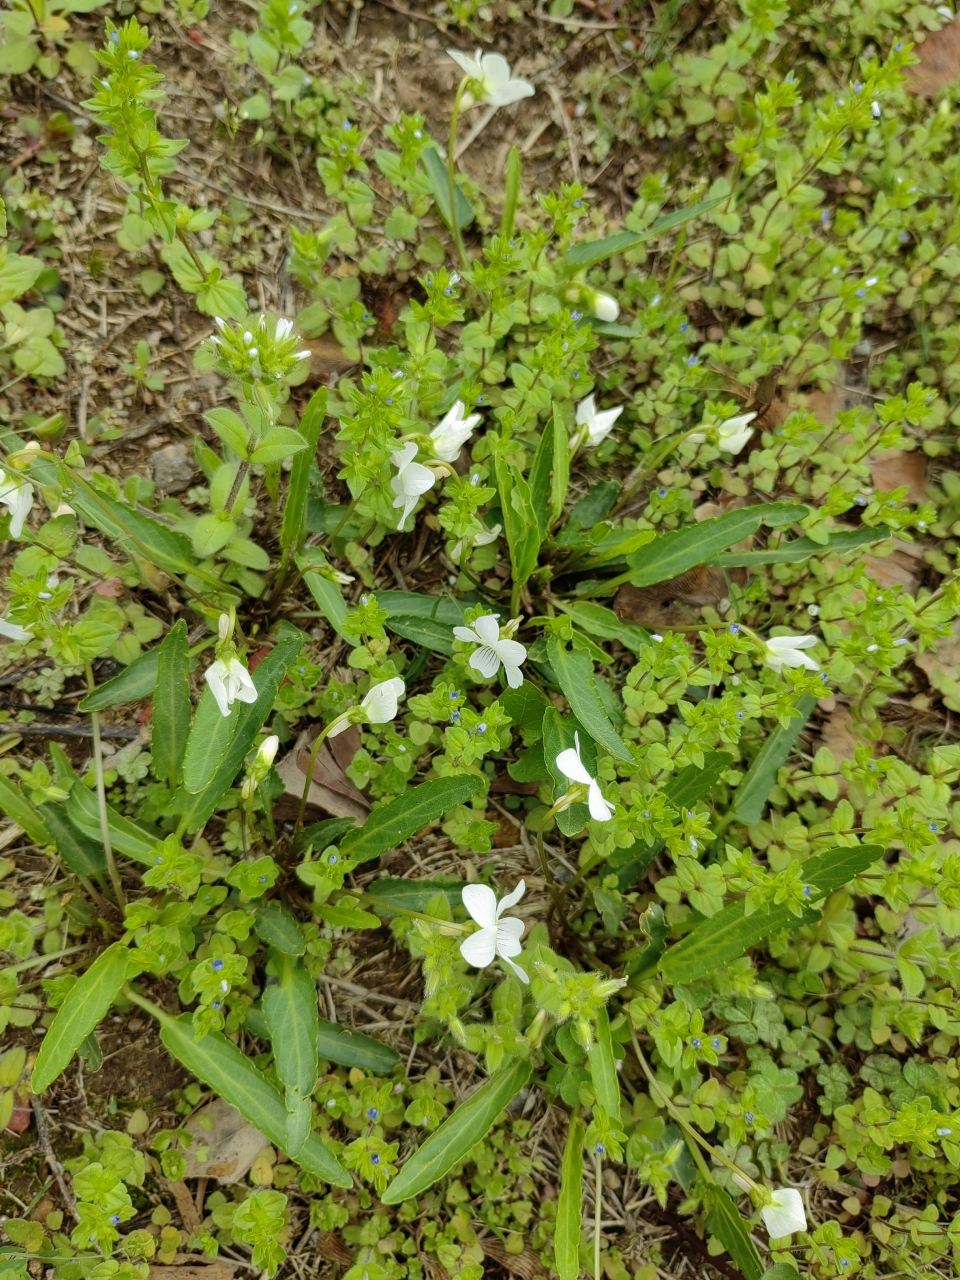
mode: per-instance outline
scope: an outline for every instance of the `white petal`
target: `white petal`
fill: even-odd
[[[576,421],[577,425],[583,425],[591,420],[596,414],[596,408],[594,395],[590,395],[580,402],[577,408],[576,415]]]
[[[806,1230],[806,1220],[802,1197],[799,1191],[794,1188],[779,1188],[772,1193],[773,1204],[765,1206],[761,1209],[761,1215],[770,1237],[776,1239],[783,1238],[797,1232]]]
[[[589,784],[593,780],[580,759],[578,753],[572,748],[567,748],[556,756],[556,767],[569,779],[580,783]]]
[[[226,682],[228,671],[226,663],[221,660],[217,660],[204,672],[204,677],[214,697],[222,716],[226,717],[230,715],[231,705],[227,695]]]
[[[494,649],[485,645],[473,651],[468,664],[488,679],[493,679],[500,667],[500,659]]]
[[[588,795],[588,806],[591,817],[596,821],[608,821],[612,816],[615,810],[604,798],[598,784],[595,780],[591,780]]]
[[[521,78],[517,78],[500,88],[496,88],[490,91],[487,96],[490,105],[497,107],[508,106],[519,100],[532,96],[535,92],[534,86]]]
[[[498,918],[504,911],[508,910],[518,902],[522,897],[525,891],[525,881],[521,879],[513,891],[505,896],[501,899],[497,909]]]
[[[503,955],[502,959],[523,983],[529,984],[530,979],[526,972],[517,965],[510,957]]]
[[[519,666],[511,666],[504,662],[504,676],[509,688],[514,689],[521,687],[523,683],[523,674]]]
[[[447,49],[448,56],[457,63],[466,75],[478,80],[482,78],[482,69],[477,59],[472,58],[468,55],[459,50],[453,49]]]
[[[484,546],[496,541],[502,530],[502,526],[498,524],[491,529],[485,530],[476,536],[474,540],[476,546]]]
[[[501,956],[514,956],[520,954],[522,948],[520,939],[524,931],[525,926],[523,921],[514,917],[508,917],[500,921],[497,931],[497,939],[496,946],[497,954]]]
[[[227,662],[229,677],[235,684],[233,699],[248,703],[255,703],[258,696],[256,688],[246,668],[238,658],[232,657]]]
[[[416,456],[418,448],[415,442],[407,441],[399,450],[395,451],[391,454],[391,460],[401,473],[406,469]]]
[[[464,887],[461,895],[463,904],[471,917],[483,929],[490,929],[495,932],[497,921],[497,908],[496,895],[491,887],[481,884],[471,884]]]
[[[499,639],[500,631],[498,621],[499,615],[488,614],[477,618],[473,625],[478,635],[484,644],[495,647]]]
[[[499,641],[493,646],[504,665],[519,666],[525,661],[527,654],[526,648],[519,642],[509,639]]]
[[[453,628],[453,635],[459,640],[468,643],[482,643],[482,640],[475,630],[462,626],[457,626]]]
[[[477,932],[464,939],[460,946],[460,952],[463,958],[470,964],[478,968],[484,968],[493,962],[496,954],[496,938],[497,934],[495,928],[482,928]]]
[[[25,642],[34,638],[32,632],[4,618],[0,618],[0,634],[6,638],[14,641]]]

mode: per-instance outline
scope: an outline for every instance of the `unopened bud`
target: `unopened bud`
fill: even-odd
[[[219,617],[218,630],[219,638],[221,642],[227,641],[232,631],[231,619],[229,614],[223,613]]]

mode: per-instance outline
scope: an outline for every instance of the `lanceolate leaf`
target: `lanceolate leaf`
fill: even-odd
[[[531,499],[541,541],[546,536],[549,525],[549,517],[551,478],[553,466],[555,434],[552,421],[543,430],[531,469],[529,479]]]
[[[303,1131],[303,1116],[310,1117],[310,1099],[318,1074],[318,1037],[319,1021],[316,984],[297,959],[291,956],[274,953],[280,979],[279,984],[267,986],[263,992],[262,1005],[269,1031],[277,1073],[284,1090],[284,1100],[287,1112],[288,1143],[286,1149],[294,1158],[309,1135]]]
[[[549,527],[551,527],[559,520],[564,508],[569,485],[570,469],[570,447],[567,426],[558,406],[554,411],[552,420],[553,440],[553,465],[550,490]]]
[[[390,1075],[401,1060],[396,1050],[368,1035],[347,1029],[339,1024],[320,1018],[318,1022],[317,1048],[319,1057],[333,1063],[350,1068],[356,1067],[364,1071],[379,1075]],[[271,1038],[264,1013],[255,1006],[247,1010],[244,1026],[253,1035],[265,1041]]]
[[[768,737],[736,791],[734,802],[734,816],[737,821],[751,826],[759,821],[770,792],[776,781],[779,769],[786,761],[799,735],[816,705],[816,699],[806,694],[798,700],[797,707],[801,714],[793,719],[786,727],[780,726]]]
[[[347,605],[340,589],[335,583],[308,569],[303,575],[304,582],[324,616],[339,634],[344,635],[342,627],[348,611]]]
[[[521,585],[527,581],[537,565],[541,539],[539,523],[533,505],[530,486],[517,467],[510,464],[498,454],[495,459],[495,472],[515,583]]]
[[[44,803],[38,810],[63,863],[70,872],[87,878],[104,876],[107,871],[105,854],[102,844],[80,833],[68,819],[63,806]]]
[[[564,750],[575,747],[576,737],[579,734],[582,763],[593,777],[596,773],[596,749],[592,738],[585,733],[579,733],[581,726],[574,717],[562,717],[556,707],[550,704],[544,712],[542,721],[544,765],[554,783],[554,794],[558,798],[571,784],[556,766],[556,757]],[[586,802],[578,801],[556,815],[558,826],[565,835],[575,835],[584,829],[590,817]]]
[[[431,146],[425,149],[422,155],[422,160],[439,213],[449,227],[451,223],[448,173],[446,164],[439,154],[436,148]],[[455,204],[457,225],[461,229],[470,224],[474,219],[475,215],[472,205],[464,194],[459,185],[455,185]]]
[[[119,941],[106,948],[82,975],[68,993],[44,1038],[33,1070],[31,1083],[34,1093],[41,1093],[63,1072],[82,1043],[102,1019],[126,980],[137,971],[128,947]]]
[[[40,845],[47,845],[53,843],[51,836],[40,813],[12,780],[0,774],[0,809],[24,831],[33,843]]]
[[[248,704],[237,701],[232,705],[229,716],[223,716],[211,689],[205,685],[198,705],[193,725],[186,742],[183,760],[183,786],[194,796],[205,790],[223,762],[240,722],[243,708]]]
[[[85,696],[78,704],[78,710],[85,712],[99,711],[124,703],[138,701],[151,695],[157,683],[160,647],[155,647],[146,651],[116,676]],[[182,621],[176,625],[182,626],[186,636],[186,624]]]
[[[884,525],[873,528],[863,528],[833,532],[829,536],[826,543],[819,543],[808,537],[797,538],[786,542],[777,548],[758,551],[730,552],[719,555],[713,563],[724,568],[734,568],[776,563],[798,563],[817,556],[848,552],[885,539],[891,536],[891,530]]]
[[[372,901],[377,911],[389,911],[392,906],[409,910],[425,911],[430,900],[441,892],[452,906],[460,906],[466,881],[450,884],[440,881],[388,878],[376,879],[365,887],[365,893]]]
[[[596,1038],[587,1055],[591,1077],[598,1104],[603,1107],[607,1114],[619,1127],[621,1112],[621,1096],[608,1014],[605,1008],[601,1008],[597,1017]]]
[[[723,1244],[731,1258],[746,1280],[761,1280],[763,1266],[759,1253],[735,1204],[725,1189],[711,1184],[704,1191],[705,1202],[709,1209],[706,1221],[707,1229]]]
[[[172,791],[176,790],[190,726],[191,705],[189,682],[189,647],[186,623],[182,618],[174,626],[158,648],[157,686],[153,700],[152,733],[152,754],[155,774],[166,781]]]
[[[565,253],[562,261],[566,267],[576,270],[588,268],[617,254],[636,248],[666,231],[702,216],[723,201],[724,197],[716,197],[692,205],[664,216],[653,222],[649,228],[640,232],[623,231],[598,240],[574,246]]]
[[[641,627],[622,622],[613,611],[601,605],[586,601],[579,601],[570,603],[554,598],[553,602],[555,607],[571,616],[576,627],[590,635],[606,641],[616,640],[635,653],[641,645],[647,642],[649,633]]]
[[[606,713],[595,684],[593,662],[583,650],[568,650],[559,636],[551,635],[547,641],[549,661],[576,718],[594,741],[620,760],[630,764],[635,764],[633,755],[614,728]]]
[[[152,832],[118,814],[111,806],[107,804],[107,813],[111,842],[114,850],[145,864],[153,864],[157,842],[163,839],[163,834]],[[96,796],[82,782],[78,781],[73,784],[65,807],[67,816],[72,824],[84,835],[99,843],[102,839],[99,813]]]
[[[308,447],[295,453],[291,469],[280,534],[280,544],[286,554],[296,551],[306,531],[305,521],[310,469],[315,457],[320,434],[327,413],[328,391],[324,386],[313,393],[299,425],[300,433]]]
[[[340,843],[341,854],[357,861],[366,861],[393,849],[449,809],[466,802],[482,785],[481,780],[473,775],[437,779],[421,784],[372,812],[363,825],[348,832]]]
[[[442,1177],[455,1165],[462,1161],[473,1146],[482,1141],[500,1114],[530,1078],[532,1069],[528,1060],[514,1060],[492,1076],[464,1103],[460,1104],[440,1126],[407,1161],[382,1198],[384,1204],[396,1204],[419,1195]]]
[[[391,615],[386,623],[386,627],[395,634],[421,645],[426,648],[450,657],[453,652],[453,639],[451,626],[433,619],[413,616]]]
[[[251,704],[241,703],[237,726],[229,747],[217,771],[204,791],[195,796],[185,795],[185,802],[181,813],[187,822],[187,831],[193,833],[205,824],[234,781],[260,729],[272,711],[277,692],[288,668],[296,659],[301,643],[297,636],[282,639],[256,669],[252,677],[258,693],[257,701]]]
[[[784,905],[769,905],[746,916],[745,901],[741,899],[699,925],[687,936],[666,952],[660,964],[663,980],[672,985],[687,984],[727,965],[771,934],[787,929],[816,922],[820,917],[820,909],[810,908],[797,917]],[[844,846],[813,856],[803,866],[804,882],[811,887],[811,901],[815,902],[844,885],[869,868],[884,853],[880,846]]]
[[[556,1267],[560,1280],[578,1280],[580,1273],[579,1251],[583,1211],[583,1188],[582,1183],[583,1161],[584,1122],[578,1113],[571,1116],[562,1160],[560,1193],[558,1198],[555,1237],[555,1251]]]
[[[218,1032],[211,1031],[198,1042],[195,1038],[190,1014],[174,1019],[154,1006],[143,1003],[161,1024],[161,1041],[171,1055],[226,1102],[234,1107],[278,1148],[284,1149],[286,1141],[286,1109],[280,1093],[253,1065],[240,1049]],[[329,1149],[316,1134],[311,1134],[295,1157],[299,1165],[334,1186],[349,1187],[353,1181]]]

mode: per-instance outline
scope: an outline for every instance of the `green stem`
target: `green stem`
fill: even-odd
[[[75,946],[55,952],[31,958],[13,965],[4,967],[6,972],[13,973],[21,972],[31,968],[47,964],[51,962],[77,953],[85,949],[81,946]]]
[[[121,915],[125,912],[126,902],[121,880],[114,856],[110,837],[105,788],[99,712],[93,711],[91,715],[91,723],[97,794],[101,832],[108,872]],[[85,673],[88,690],[92,692],[96,686],[91,664],[88,660],[85,664]]]
[[[546,886],[551,897],[553,906],[550,914],[556,911],[559,915],[562,911],[562,901],[559,888],[550,871],[544,846],[543,831],[545,824],[555,816],[560,810],[556,803],[546,814],[540,824],[537,833],[537,844],[539,859]]]
[[[594,1280],[601,1280],[601,1264],[600,1260],[601,1250],[602,1200],[602,1156],[596,1151],[594,1156],[595,1166],[595,1200],[594,1223]]]
[[[450,212],[450,228],[461,266],[466,269],[467,262],[457,217],[456,206],[455,157],[459,114],[463,95],[470,78],[465,76],[458,86],[453,105],[450,126],[447,161],[448,173],[448,189]]]

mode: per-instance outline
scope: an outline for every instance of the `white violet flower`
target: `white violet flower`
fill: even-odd
[[[819,637],[812,635],[786,635],[767,639],[765,647],[765,659],[766,665],[778,672],[785,666],[793,668],[804,667],[810,671],[820,670],[819,663],[801,651],[814,647],[819,641]]]
[[[10,518],[10,536],[15,539],[20,537],[27,517],[32,509],[34,497],[34,487],[25,478],[13,473],[0,471],[0,503],[7,507]]]
[[[498,523],[491,529],[485,529],[474,537],[466,540],[470,546],[484,546],[496,541],[502,531],[502,526]],[[458,561],[464,548],[464,540],[460,539],[453,548],[451,554],[453,560]]]
[[[501,639],[497,615],[482,615],[474,621],[472,627],[454,627],[453,632],[457,639],[467,643],[475,643],[481,646],[470,655],[469,665],[489,679],[495,677],[502,663],[507,684],[511,688],[518,688],[524,682],[520,668],[527,655],[527,649],[518,642],[508,638]]]
[[[610,295],[599,291],[594,294],[592,306],[595,318],[604,322],[613,323],[618,319],[620,309],[617,300]]]
[[[616,808],[604,799],[598,783],[589,773],[582,762],[580,754],[579,734],[575,733],[575,748],[567,748],[556,756],[556,767],[570,780],[589,787],[587,802],[591,818],[597,821],[608,821],[612,816]]]
[[[799,1191],[793,1188],[779,1188],[771,1193],[771,1202],[761,1208],[760,1213],[769,1235],[772,1239],[780,1239],[801,1231],[805,1231],[807,1225],[802,1197]]]
[[[525,882],[521,879],[515,889],[498,902],[495,893],[489,886],[478,884],[467,885],[462,891],[462,901],[470,916],[480,927],[478,931],[465,938],[460,947],[461,954],[468,964],[478,968],[485,968],[499,955],[524,983],[529,983],[529,977],[511,958],[522,953],[520,938],[524,930],[524,922],[516,917],[501,918],[503,912],[517,903],[525,892]]]
[[[722,451],[734,454],[739,453],[754,433],[754,428],[748,425],[758,415],[754,412],[731,417],[717,426],[717,447]],[[707,438],[707,433],[698,431],[691,434],[688,438],[695,443],[704,443]]]
[[[419,498],[435,485],[436,477],[433,471],[415,461],[418,450],[416,443],[408,442],[391,454],[391,459],[398,472],[389,482],[396,496],[393,503],[394,508],[403,508],[398,530],[402,531],[408,517],[413,510]]]
[[[472,414],[464,418],[464,403],[458,400],[431,433],[430,437],[437,457],[446,463],[453,463],[458,459],[463,445],[470,436],[480,420],[480,414]]]
[[[233,703],[239,701],[252,704],[257,700],[258,694],[249,673],[241,661],[235,655],[224,659],[218,659],[206,670],[204,677],[216,701],[222,716],[230,716]]]
[[[599,445],[611,431],[623,408],[619,406],[610,410],[597,412],[594,395],[590,395],[578,405],[576,413],[576,424],[584,430],[585,443],[592,448]]]
[[[0,635],[13,641],[25,642],[34,638],[32,632],[4,618],[0,618]]]
[[[358,706],[364,714],[362,719],[369,723],[380,724],[392,721],[397,715],[399,699],[403,697],[405,692],[405,683],[401,678],[395,677],[371,687]],[[344,732],[353,723],[359,722],[356,717],[357,707],[351,712],[346,712],[333,722],[327,734],[329,738],[335,737]]]
[[[461,68],[467,76],[481,88],[481,99],[494,107],[503,107],[535,94],[535,88],[531,83],[519,77],[513,78],[508,61],[498,53],[484,53],[478,49],[474,58],[458,50],[448,48],[447,53]]]

